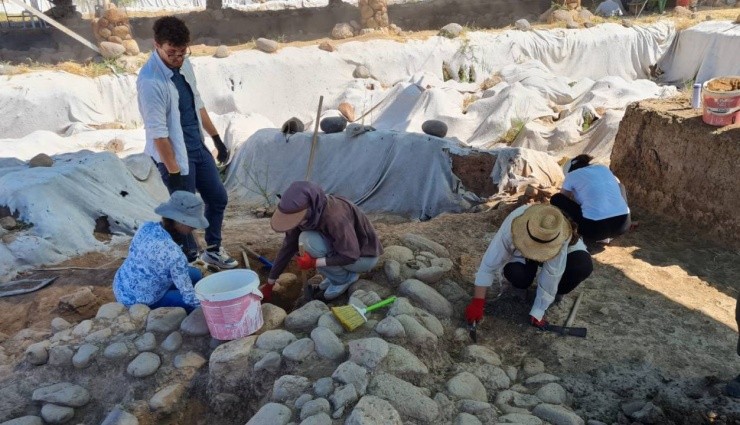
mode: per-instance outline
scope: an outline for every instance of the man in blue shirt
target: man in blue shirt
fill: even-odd
[[[192,66],[188,59],[190,36],[188,28],[182,20],[170,16],[158,19],[154,24],[155,49],[146,64],[142,67],[137,80],[138,102],[146,133],[146,152],[153,158],[170,193],[181,189],[193,193],[197,190],[205,203],[205,216],[209,223],[205,236],[207,247],[200,258],[207,263],[229,269],[237,266],[237,262],[227,254],[221,245],[221,229],[228,198],[213,157],[206,147],[201,129],[205,130],[212,139],[218,151],[217,161],[224,163],[228,162],[229,154],[209,116],[199,94]],[[190,235],[183,248],[190,262],[197,257],[197,246],[194,238]]]

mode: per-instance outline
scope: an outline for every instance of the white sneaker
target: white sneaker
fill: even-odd
[[[206,250],[201,254],[200,259],[206,263],[217,267],[221,269],[232,269],[238,266],[238,262],[230,256],[223,247],[220,247],[218,251],[210,251]]]
[[[611,243],[613,239],[614,238],[604,238],[606,239],[598,240],[597,243],[598,243],[606,245]]]

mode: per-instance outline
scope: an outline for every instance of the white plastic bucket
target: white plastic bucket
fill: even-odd
[[[740,90],[728,91],[713,91],[708,89],[708,84],[713,80],[710,80],[704,83],[702,91],[703,117],[703,121],[707,124],[715,126],[725,126],[740,122]],[[723,78],[740,78],[740,76],[733,76],[731,77],[720,77]]]
[[[220,272],[208,276],[199,281],[195,286],[196,297],[200,300],[201,305],[211,336],[219,340],[231,340],[241,338],[252,334],[261,328],[263,324],[261,305],[262,295],[258,288],[259,284],[259,278],[257,274],[250,270],[239,269]]]

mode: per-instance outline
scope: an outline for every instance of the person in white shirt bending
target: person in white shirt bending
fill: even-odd
[[[598,164],[591,164],[593,157],[584,154],[577,156],[572,160],[560,193],[553,196],[550,203],[560,209],[578,225],[578,232],[587,240],[593,240],[608,243],[614,238],[627,232],[631,226],[630,210],[627,203],[625,188],[606,165]]]

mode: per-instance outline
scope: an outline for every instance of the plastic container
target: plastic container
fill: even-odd
[[[728,91],[714,91],[707,89],[708,85],[712,80],[705,82],[702,88],[703,121],[707,124],[715,126],[724,126],[736,123],[740,123],[740,90]],[[740,78],[736,76],[731,78]]]
[[[680,6],[688,8],[690,6],[691,2],[691,0],[676,0],[676,6]]]
[[[251,335],[262,327],[263,323],[261,304],[262,295],[258,288],[259,284],[259,277],[254,271],[241,269],[225,271],[213,274],[202,279],[195,286],[196,297],[200,300],[202,308],[211,336],[219,340],[232,340]]]

